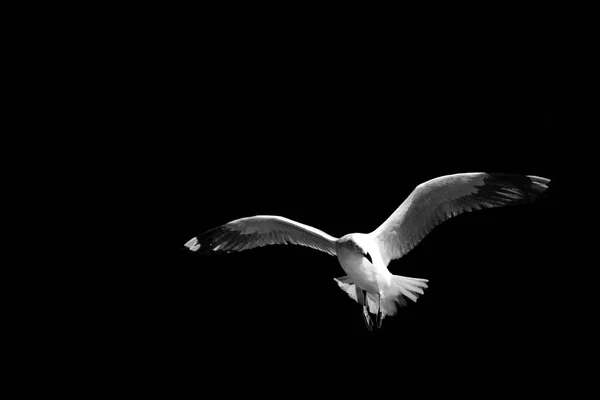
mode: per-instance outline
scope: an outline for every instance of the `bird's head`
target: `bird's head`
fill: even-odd
[[[339,239],[338,244],[343,250],[361,254],[366,258],[372,263],[372,259],[365,245],[363,238],[360,234],[348,234]]]

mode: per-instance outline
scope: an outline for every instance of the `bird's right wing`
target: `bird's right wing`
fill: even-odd
[[[377,243],[386,265],[392,260],[403,256],[419,243],[421,239],[437,225],[449,218],[465,212],[476,210],[486,207],[495,207],[532,201],[548,188],[549,179],[533,176],[506,174],[465,173],[439,177],[418,185],[408,197],[383,224],[370,234]]]
[[[241,251],[271,244],[285,244],[290,243],[305,246],[325,252],[331,255],[336,255],[335,243],[338,239],[313,227],[279,216],[260,215],[238,219],[212,229],[188,241],[185,245],[191,250],[207,253],[220,251],[224,252]]]

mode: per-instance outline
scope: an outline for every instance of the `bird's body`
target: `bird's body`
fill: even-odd
[[[406,254],[434,227],[446,219],[464,212],[476,210],[485,207],[495,207],[532,201],[548,188],[549,179],[534,176],[478,173],[466,173],[439,177],[418,185],[408,197],[383,224],[370,233],[351,233],[338,239],[317,229],[283,217],[266,215],[242,218],[210,230],[186,243],[186,247],[193,251],[208,252],[221,252],[240,251],[270,244],[290,243],[306,246],[336,256],[347,276],[335,279],[339,286],[353,299],[363,306],[363,313],[368,329],[372,324],[369,313],[377,314],[377,325],[381,326],[383,317],[396,314],[397,305],[402,306],[406,304],[404,297],[416,301],[427,287],[426,279],[410,278],[392,274],[388,269],[389,262]]]
[[[340,239],[337,243],[336,248],[337,257],[342,267],[352,281],[360,288],[370,293],[375,294],[389,286],[391,281],[391,274],[384,264],[379,252],[371,245],[375,244],[364,234],[355,233],[346,236],[347,240]],[[349,242],[353,242],[359,244],[371,257],[371,261],[361,254],[354,251],[351,246],[345,244]]]

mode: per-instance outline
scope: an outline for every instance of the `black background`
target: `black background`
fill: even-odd
[[[335,343],[333,353],[352,354],[345,341],[366,340],[369,347],[384,339],[408,353],[490,366],[509,361],[525,369],[559,358],[573,339],[569,334],[573,321],[579,317],[571,306],[572,288],[563,281],[570,248],[564,226],[565,149],[555,104],[548,45],[540,34],[507,41],[503,34],[482,37],[456,27],[451,36],[384,26],[368,33],[316,33],[303,24],[281,36],[279,26],[202,29],[202,24],[168,23],[169,35],[156,37],[152,67],[132,71],[148,104],[139,117],[149,122],[143,141],[152,143],[148,164],[139,165],[140,174],[151,182],[147,205],[148,232],[160,231],[160,243],[143,246],[149,260],[135,264],[135,279],[126,283],[131,297],[118,315],[124,327],[132,327],[131,342],[153,350],[145,357],[164,358],[181,366],[194,365],[214,349],[283,354],[306,345]],[[280,215],[318,228],[336,237],[355,232],[369,233],[388,217],[419,183],[441,175],[480,171],[531,174],[553,179],[554,187],[537,203],[464,214],[437,227],[408,255],[388,265],[393,274],[429,279],[429,287],[420,298],[384,321],[381,331],[367,332],[359,307],[332,280],[345,274],[335,257],[300,246],[270,246],[234,254],[201,256],[191,253],[182,245],[194,236],[233,219],[260,214]]]

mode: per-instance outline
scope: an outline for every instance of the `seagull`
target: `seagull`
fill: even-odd
[[[370,233],[351,233],[337,238],[318,229],[281,216],[261,215],[237,219],[207,231],[184,244],[189,250],[201,254],[237,252],[273,244],[294,244],[316,249],[336,257],[347,275],[334,279],[342,290],[362,306],[364,320],[369,332],[373,329],[374,324],[370,314],[376,315],[376,327],[381,328],[384,317],[396,315],[398,307],[406,306],[405,297],[415,302],[427,287],[428,280],[394,275],[387,269],[390,261],[401,258],[411,250],[436,226],[448,219],[465,212],[508,205],[532,202],[548,189],[549,179],[537,176],[497,173],[459,173],[435,178],[418,185],[395,211],[378,227]]]

